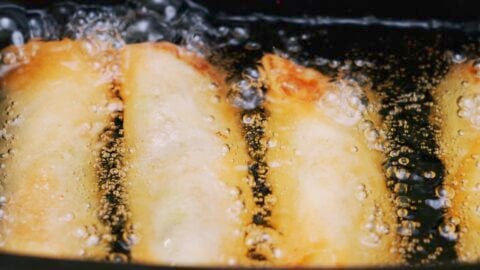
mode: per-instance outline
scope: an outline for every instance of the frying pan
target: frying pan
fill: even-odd
[[[313,0],[190,0],[185,5],[198,6],[208,11],[208,21],[215,26],[223,25],[247,27],[250,31],[250,39],[262,45],[260,50],[245,50],[245,44],[233,44],[219,49],[219,55],[229,57],[231,61],[228,67],[234,74],[239,74],[244,67],[255,66],[259,58],[264,52],[285,51],[303,63],[317,68],[327,73],[335,72],[333,68],[312,62],[312,55],[345,63],[352,59],[366,59],[381,68],[361,69],[372,78],[374,89],[385,93],[383,115],[387,115],[398,96],[410,92],[420,92],[427,95],[426,100],[431,102],[427,89],[419,84],[419,78],[428,79],[434,86],[436,78],[440,78],[448,71],[449,61],[445,56],[446,51],[464,53],[467,57],[479,56],[480,20],[480,4],[473,0],[406,1],[328,0],[319,1]],[[415,153],[410,156],[412,177],[422,177],[419,168],[427,168],[437,172],[434,180],[428,182],[418,181],[406,195],[413,200],[436,197],[434,189],[443,183],[444,165],[432,152],[437,147],[431,127],[428,121],[429,107],[425,105],[420,113],[406,112],[396,116],[409,121],[410,127],[406,130],[400,130],[391,134],[399,144],[411,147]],[[417,209],[407,218],[422,222],[422,228],[417,231],[417,235],[433,234],[432,244],[426,247],[426,254],[416,253],[407,254],[410,268],[433,269],[480,269],[480,264],[459,264],[454,262],[456,255],[453,242],[439,236],[437,228],[443,219],[443,210],[434,210],[423,205],[417,205]],[[143,265],[51,259],[5,254],[0,254],[0,269],[20,270],[25,269],[88,269],[172,269],[172,266],[147,266]],[[12,4],[29,9],[44,8],[52,4],[33,0],[0,1],[3,6]],[[441,246],[444,250],[435,265],[418,266],[418,262],[437,246]],[[85,0],[78,3],[97,5],[124,5],[124,1],[104,0]],[[295,37],[301,49],[292,49],[285,45],[285,37]],[[374,269],[405,269],[405,267],[385,267],[379,266]],[[392,70],[405,70],[400,74],[392,75]],[[389,88],[381,87],[390,81]],[[1,47],[7,45],[0,42]],[[390,163],[387,159],[385,167]],[[308,38],[302,39],[305,34]]]

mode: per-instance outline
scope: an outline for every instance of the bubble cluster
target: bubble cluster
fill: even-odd
[[[457,225],[458,227],[459,223],[458,219],[452,218],[450,218],[450,219],[443,222],[438,228],[439,231],[441,236],[442,236],[448,240],[453,241],[457,240],[458,236],[458,230]]]
[[[371,213],[368,217],[365,227],[367,229],[367,233],[363,235],[360,241],[365,245],[371,247],[375,247],[379,246],[384,236],[391,234],[391,225],[385,221],[385,214],[381,208],[377,206],[374,206],[371,211]]]
[[[128,3],[108,6],[100,5],[85,5],[68,2],[57,3],[42,9],[27,10],[19,6],[12,5],[7,8],[1,8],[4,12],[0,14],[0,46],[13,45],[19,46],[31,39],[54,40],[65,38],[95,40],[118,48],[128,43],[168,41],[180,44],[191,50],[206,56],[211,55],[212,50],[228,46],[243,44],[250,50],[260,50],[260,45],[249,39],[249,30],[243,27],[226,25],[214,26],[210,24],[206,18],[208,14],[204,9],[196,5],[179,0],[149,1],[134,1]]]
[[[469,121],[472,126],[477,129],[480,129],[480,95],[476,94],[471,95],[464,95],[459,98],[457,102],[458,108],[458,116],[463,119]]]
[[[363,134],[369,147],[372,149],[375,149],[379,151],[384,151],[384,145],[385,135],[383,130],[379,130],[371,120],[365,119],[361,121],[360,121],[358,125],[360,130]]]
[[[348,82],[344,80],[339,80],[332,85],[333,89],[327,90],[325,95],[322,96],[318,102],[318,106],[329,116],[337,122],[343,125],[350,126],[357,124],[362,118],[363,114],[366,110],[366,106],[362,89],[354,82]],[[374,141],[378,136],[375,134],[368,134],[371,136],[375,136]],[[368,130],[374,133],[376,131]]]
[[[229,95],[229,99],[231,103],[240,108],[247,110],[251,110],[256,108],[260,106],[264,99],[263,85],[260,79],[260,75],[257,69],[251,68],[246,68],[242,74],[241,78],[233,83]]]

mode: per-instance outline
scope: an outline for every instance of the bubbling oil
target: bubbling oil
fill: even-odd
[[[263,105],[266,91],[258,68],[258,61],[265,52],[272,52],[290,59],[302,65],[314,68],[336,79],[336,89],[318,101],[318,106],[326,110],[329,117],[344,125],[358,125],[370,147],[385,154],[384,170],[390,192],[387,199],[395,206],[396,224],[384,224],[382,217],[385,213],[375,207],[372,212],[363,241],[367,246],[377,245],[383,234],[395,233],[399,237],[391,252],[401,254],[409,264],[454,262],[458,258],[454,247],[459,235],[459,219],[445,215],[455,195],[455,188],[443,184],[446,169],[438,156],[437,129],[429,118],[433,103],[431,92],[442,79],[451,65],[461,64],[475,58],[478,49],[471,43],[479,40],[475,34],[431,31],[417,30],[418,22],[411,22],[412,29],[401,30],[376,27],[370,32],[361,26],[347,25],[334,18],[298,19],[294,22],[279,18],[257,15],[233,16],[210,14],[207,8],[191,1],[151,0],[112,5],[82,5],[69,2],[50,5],[41,9],[29,9],[14,5],[0,7],[0,45],[4,47],[9,45],[18,46],[19,50],[2,53],[0,72],[4,73],[30,60],[20,47],[30,40],[57,40],[65,38],[87,40],[86,51],[98,58],[96,66],[111,77],[122,77],[111,51],[133,43],[167,41],[179,44],[205,57],[228,71],[231,90],[228,101],[243,111],[238,119],[242,126],[250,160],[247,181],[253,191],[256,207],[245,237],[249,258],[254,261],[266,262],[283,257],[283,251],[275,247],[273,239],[278,232],[270,226],[269,219],[276,198],[267,177],[269,168],[282,165],[274,162],[266,163],[265,154],[270,148],[280,147],[274,138],[267,138],[264,130],[269,116]],[[85,241],[87,249],[104,241],[110,243],[111,249],[107,259],[114,261],[129,261],[129,248],[138,240],[129,219],[128,204],[125,198],[126,188],[121,182],[129,166],[122,163],[123,154],[134,149],[125,149],[122,143],[122,121],[123,103],[113,86],[109,104],[104,108],[92,108],[92,110],[103,110],[111,116],[111,126],[107,127],[99,140],[102,150],[97,162],[100,189],[103,196],[101,209],[91,208],[111,230],[106,233],[93,227],[79,228],[73,233]],[[469,121],[476,130],[480,128],[480,95],[466,95],[457,100],[458,116]],[[361,117],[370,109],[362,94],[361,87],[371,87],[381,99],[381,114],[384,124],[379,127]],[[0,135],[5,145],[9,146],[15,137],[9,131],[9,127],[21,124],[21,115],[12,115],[13,102],[6,101]],[[369,186],[362,185],[357,188],[356,197],[360,203],[369,196]],[[2,208],[10,199],[2,196],[0,200],[0,219],[8,219]],[[15,153],[15,149],[6,147],[0,155],[2,160]],[[75,218],[75,213],[68,213],[60,219],[66,222]],[[445,27],[458,31],[457,25],[445,23]],[[475,70],[480,70],[479,61],[474,61]],[[379,31],[382,39],[378,41],[374,31]],[[209,121],[214,121],[216,116],[209,116]]]

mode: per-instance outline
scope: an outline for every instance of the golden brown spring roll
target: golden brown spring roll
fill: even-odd
[[[280,236],[277,242],[276,263],[283,265],[324,266],[379,265],[399,263],[399,256],[391,251],[396,239],[395,217],[389,198],[382,167],[383,157],[378,144],[378,117],[372,106],[364,104],[363,100],[368,98],[373,102],[373,95],[365,92],[355,83],[344,80],[330,82],[330,78],[312,69],[302,67],[275,55],[267,55],[262,58],[263,71],[267,87],[267,97],[265,106],[270,115],[268,119],[267,130],[271,146],[268,150],[266,158],[269,165],[268,180],[272,185],[276,201],[271,212],[271,224],[278,232]]]
[[[433,93],[435,103],[436,103],[434,119],[440,130],[438,140],[440,148],[440,156],[444,163],[446,171],[444,186],[438,192],[441,198],[439,207],[448,207],[448,214],[445,222],[439,228],[441,234],[452,240],[457,240],[457,253],[461,261],[478,261],[480,257],[480,248],[478,244],[480,240],[480,109],[480,79],[471,61],[463,64],[453,66],[444,80]]]
[[[245,182],[247,160],[246,147],[242,139],[238,116],[225,100],[226,90],[223,74],[212,67],[205,60],[171,44],[160,43],[127,46],[122,52],[123,73],[122,94],[125,103],[124,120],[125,143],[127,148],[126,161],[129,167],[127,174],[127,186],[134,232],[137,242],[132,248],[132,259],[139,262],[191,265],[222,265],[238,263],[246,254],[243,242],[243,228],[247,215],[239,195],[239,187],[243,195],[248,189]]]
[[[2,251],[56,257],[104,257],[106,248],[101,244],[102,229],[96,215],[96,207],[98,203],[97,190],[98,189],[94,166],[98,151],[98,136],[108,121],[108,115],[105,111],[109,81],[95,65],[93,59],[84,48],[85,43],[65,40],[56,42],[31,42],[20,48],[10,48],[3,52],[4,57],[21,56],[24,60],[4,75],[1,80],[1,110],[2,136],[0,144],[1,164],[0,172],[2,181],[0,230]]]

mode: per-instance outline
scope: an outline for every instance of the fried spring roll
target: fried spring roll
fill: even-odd
[[[263,71],[267,87],[267,96],[265,107],[269,113],[267,132],[270,141],[266,159],[269,165],[268,181],[271,183],[276,201],[271,211],[271,226],[279,231],[280,238],[273,242],[277,249],[277,264],[288,265],[312,265],[333,266],[387,264],[399,262],[399,256],[391,252],[396,239],[395,220],[382,168],[383,157],[376,144],[378,135],[375,125],[379,121],[376,113],[368,112],[363,100],[369,97],[373,102],[373,95],[364,92],[356,84],[345,81],[330,82],[330,78],[310,69],[302,67],[275,55],[267,55],[262,58]]]
[[[436,104],[434,121],[440,128],[439,136],[440,156],[444,163],[446,171],[444,186],[437,191],[440,198],[438,204],[432,204],[432,207],[448,207],[448,213],[445,223],[438,228],[445,237],[458,241],[456,247],[459,259],[463,261],[478,261],[480,257],[480,247],[478,243],[480,239],[480,141],[480,79],[471,61],[467,63],[453,66],[444,80],[433,93],[434,99]]]
[[[245,145],[242,139],[238,116],[225,100],[226,90],[223,74],[212,67],[203,59],[168,43],[130,45],[122,51],[123,74],[122,97],[125,103],[124,120],[124,135],[127,149],[126,160],[129,167],[127,174],[127,186],[135,236],[139,240],[132,248],[133,261],[191,265],[221,265],[238,262],[246,253],[242,242],[245,213],[237,187],[244,193],[248,191],[245,183],[247,154]]]
[[[99,134],[108,122],[108,114],[101,109],[106,106],[109,81],[95,66],[92,58],[84,49],[84,43],[66,40],[55,42],[31,42],[21,48],[10,48],[3,52],[4,58],[16,55],[26,59],[5,74],[1,80],[1,108],[2,137],[0,142],[1,164],[0,172],[2,181],[1,200],[2,217],[0,221],[1,251],[63,258],[84,257],[105,257],[106,248],[100,242],[102,230],[96,215],[95,207],[98,203],[97,191],[98,189],[94,166],[98,151],[97,143]]]

